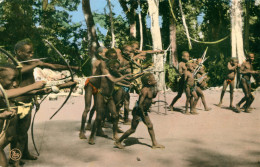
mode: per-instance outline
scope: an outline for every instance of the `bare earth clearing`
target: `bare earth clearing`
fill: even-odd
[[[53,120],[49,121],[49,117],[54,113],[64,100],[64,97],[59,97],[58,101],[53,101],[45,100],[36,116],[34,133],[37,146],[41,154],[37,161],[25,161],[27,167],[40,166],[49,167],[53,166],[100,167],[111,166],[116,167],[129,166],[170,167],[175,166],[180,167],[184,166],[197,167],[217,167],[260,166],[260,105],[259,96],[260,92],[254,93],[257,97],[252,105],[254,109],[251,114],[242,112],[238,114],[227,108],[229,105],[229,93],[225,93],[224,102],[222,108],[215,106],[219,101],[220,90],[205,90],[205,94],[208,104],[213,110],[205,112],[202,104],[199,100],[197,107],[199,115],[185,115],[179,112],[184,109],[185,95],[176,103],[177,112],[168,111],[166,116],[163,103],[157,103],[151,108],[150,116],[153,123],[157,139],[159,143],[165,145],[165,149],[155,150],[151,149],[151,141],[145,126],[141,123],[136,132],[123,142],[126,146],[125,150],[120,150],[114,147],[112,139],[96,137],[96,144],[93,146],[88,144],[86,140],[80,140],[78,136],[79,132],[81,116],[84,108],[84,101],[83,96],[76,97],[72,97],[60,112],[55,116]],[[240,91],[236,91],[234,95],[234,105],[241,99],[243,95]],[[169,104],[176,93],[168,92],[166,98]],[[138,96],[132,93],[130,109],[132,108]],[[109,128],[104,130],[109,137],[112,137],[112,130]],[[30,137],[29,146],[32,153],[35,153]],[[121,128],[125,131],[130,127],[120,123]],[[160,93],[160,100],[164,100],[163,95]],[[91,132],[87,130],[87,138]],[[160,105],[158,114],[158,104]]]

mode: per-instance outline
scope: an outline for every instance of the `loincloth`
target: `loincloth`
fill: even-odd
[[[133,117],[136,116],[137,116],[142,118],[138,121],[144,120],[144,117],[147,116],[148,116],[148,114],[149,110],[144,110],[144,113],[142,112],[139,106],[139,101],[137,101],[134,108],[133,109],[132,113]]]
[[[111,100],[113,100],[113,96],[112,95],[108,96],[107,96],[102,93],[102,89],[99,89],[97,93],[98,93],[103,96],[104,101],[106,104]]]
[[[234,79],[233,80],[229,79],[228,79],[226,79],[228,85],[231,84],[232,81],[233,83]]]
[[[122,86],[123,90],[127,93],[129,93],[130,89],[129,87]]]
[[[33,102],[29,103],[17,102],[22,105],[17,106],[17,114],[18,114],[20,119],[22,119],[29,114],[29,113],[33,107]]]
[[[189,88],[191,92],[196,91],[196,85],[193,86],[187,85],[186,84],[186,88]]]
[[[251,83],[250,78],[249,80],[245,78],[242,76],[241,80],[242,79],[244,79],[248,85],[252,84]]]
[[[92,94],[95,95],[98,93],[98,89],[92,84],[90,83],[90,79],[87,79],[85,83],[85,87],[89,84],[92,88]]]

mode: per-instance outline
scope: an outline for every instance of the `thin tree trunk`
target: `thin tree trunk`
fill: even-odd
[[[87,25],[88,38],[87,38],[89,42],[89,54],[91,57],[95,56],[96,51],[99,46],[99,45],[96,33],[95,25],[93,17],[91,10],[90,4],[90,0],[82,0],[82,8],[84,15],[85,20]]]
[[[160,28],[159,23],[159,0],[148,0],[149,9],[148,7],[150,18],[151,16],[151,31],[153,43],[153,49],[156,50],[162,50],[162,44]],[[153,59],[154,64],[154,68],[155,76],[157,80],[157,85],[159,90],[164,90],[165,84],[164,64],[164,58],[163,54],[154,54]]]
[[[134,38],[136,38],[136,21],[135,17],[136,15],[136,11],[135,11],[138,6],[137,1],[131,1],[130,10],[127,6],[127,2],[124,0],[119,0],[119,2],[125,13],[129,22],[130,28],[130,36]]]
[[[142,50],[143,46],[143,27],[142,22],[141,9],[138,15],[139,17],[140,34],[140,46],[139,50]],[[140,6],[140,10],[141,8],[140,0],[138,0],[138,5]]]
[[[231,30],[232,52],[232,57],[237,57],[239,61],[240,65],[245,59],[243,47],[242,27],[242,19],[241,14],[242,16],[241,7],[241,0],[232,0],[232,4],[231,23]]]
[[[242,28],[242,19],[241,14],[242,16],[241,7],[241,0],[232,0],[231,15],[231,33],[232,51],[232,57],[234,57],[238,58],[239,62],[239,64],[243,64],[242,63],[245,59],[243,47]],[[235,79],[235,87],[237,87],[237,76]],[[238,77],[240,77],[239,74]]]
[[[177,53],[176,36],[176,24],[174,19],[172,18],[174,17],[170,17],[169,32],[170,32],[169,37],[171,48],[169,49],[171,49],[169,60],[169,65],[172,66],[177,67],[178,61]],[[173,4],[170,6],[174,6],[174,0],[171,0],[171,4]]]
[[[249,51],[249,26],[250,28],[249,20],[250,16],[249,12],[250,8],[251,0],[245,0],[246,7],[245,12],[244,28],[244,42],[246,51]]]
[[[42,10],[45,11],[46,11],[48,4],[48,0],[43,0],[42,5]]]
[[[110,16],[111,28],[111,33],[112,39],[111,48],[114,48],[115,46],[115,41],[114,26],[113,17],[111,4],[110,0],[107,0],[110,12]]]

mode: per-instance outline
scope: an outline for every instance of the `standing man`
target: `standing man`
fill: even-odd
[[[186,64],[189,60],[189,53],[187,51],[183,51],[182,54],[182,60],[178,65],[178,71],[180,76],[179,83],[179,88],[177,96],[175,96],[171,103],[169,107],[170,107],[171,111],[173,111],[173,106],[177,101],[180,97],[181,98],[184,88],[185,83],[184,74],[187,70]]]
[[[250,113],[249,108],[253,102],[254,101],[254,97],[251,92],[251,84],[250,80],[252,75],[254,74],[258,74],[259,73],[258,71],[254,71],[253,68],[252,63],[254,59],[254,54],[252,53],[248,53],[247,57],[245,62],[241,65],[240,72],[242,75],[241,82],[243,91],[245,96],[244,96],[236,106],[237,112],[239,113],[241,112],[240,105],[244,102],[246,101],[246,103],[244,106],[245,109],[244,112],[249,113]]]
[[[40,105],[37,100],[35,96],[24,96],[16,98],[16,101],[22,102],[26,106],[30,105],[28,113],[23,119],[18,119],[17,128],[17,133],[18,139],[17,146],[11,145],[11,148],[18,148],[22,153],[22,157],[23,159],[32,160],[36,160],[37,158],[29,153],[28,146],[28,136],[27,132],[29,129],[31,121],[31,112],[34,104],[36,107],[36,109],[39,109]],[[55,64],[45,63],[41,61],[32,61],[24,63],[23,62],[22,75],[22,80],[20,84],[21,87],[27,86],[31,84],[35,83],[33,72],[34,68],[37,67],[43,67],[52,69],[57,70],[63,70],[67,69],[67,67],[63,65]],[[16,55],[16,58],[20,61],[24,61],[32,59],[34,54],[32,42],[28,39],[24,39],[24,40],[19,41],[15,46],[14,50]],[[78,67],[71,67],[72,69],[77,70],[80,68]]]

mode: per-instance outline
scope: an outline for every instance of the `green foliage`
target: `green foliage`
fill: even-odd
[[[116,17],[113,17],[114,25],[114,31],[115,37],[116,47],[120,47],[129,41],[130,36],[129,33],[129,25],[126,20],[125,21],[121,15],[120,15]],[[98,27],[97,29],[97,33],[99,41],[103,42],[105,46],[109,48],[110,47],[112,38],[111,33],[111,28],[110,30],[111,24],[110,19],[108,14],[105,14],[93,13],[93,17],[96,24],[97,24],[101,27],[106,29],[108,31],[106,35],[103,35],[99,29]]]
[[[179,76],[179,75],[177,71],[176,72],[175,68],[169,66],[169,64],[165,64],[165,68],[164,66],[165,70],[166,74],[165,73],[166,77],[165,75],[166,83],[166,87],[170,88],[173,91],[177,91],[178,89],[178,82],[177,84]]]

